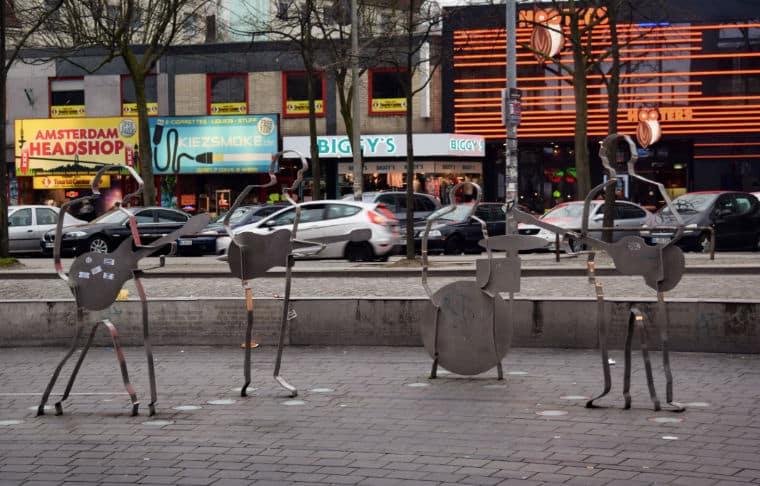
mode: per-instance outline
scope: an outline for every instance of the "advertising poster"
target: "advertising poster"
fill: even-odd
[[[15,163],[17,176],[36,176],[96,172],[100,166],[109,164],[134,166],[135,148],[138,143],[137,119],[124,117],[104,117],[98,118],[64,119],[23,119],[15,121]]]
[[[267,171],[273,156],[278,150],[278,119],[276,114],[264,115],[159,117],[150,119],[150,131],[152,139],[154,174],[250,173]]]

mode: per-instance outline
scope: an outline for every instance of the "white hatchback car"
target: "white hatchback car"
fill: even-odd
[[[59,207],[44,205],[23,205],[19,206],[8,206],[9,253],[41,253],[40,240],[46,232],[55,228],[57,223],[60,211]],[[64,226],[87,223],[65,212],[64,217]]]
[[[354,261],[386,260],[400,242],[398,222],[390,211],[382,204],[343,200],[321,200],[302,203],[301,208],[301,216],[297,231],[297,239],[302,240],[348,235],[352,231],[358,229],[370,229],[372,233],[370,240],[359,242],[342,241],[328,244],[322,251],[307,258],[343,258]],[[235,228],[233,233],[251,232],[259,234],[266,234],[278,229],[291,229],[295,216],[295,208],[290,206],[259,221]],[[230,236],[217,238],[217,254],[225,254],[230,243]]]

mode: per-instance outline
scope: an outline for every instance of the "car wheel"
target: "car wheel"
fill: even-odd
[[[362,261],[371,261],[374,257],[374,253],[368,242],[353,242],[346,245],[345,256],[346,259],[353,262]]]
[[[697,242],[696,249],[697,252],[706,253],[710,253],[711,243],[710,233],[702,233],[699,237]]]
[[[463,253],[463,241],[461,237],[457,235],[453,235],[447,239],[445,243],[444,254],[449,255],[457,255]]]
[[[87,246],[88,251],[98,253],[108,253],[110,249],[110,246],[108,242],[104,237],[100,236],[94,236],[88,241]]]
[[[754,245],[752,249],[753,252],[757,252],[760,251],[760,233],[758,233],[755,237],[755,241]]]

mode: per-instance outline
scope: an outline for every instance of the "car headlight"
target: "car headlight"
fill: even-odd
[[[87,233],[83,231],[71,231],[73,232],[68,232],[63,234],[63,239],[78,239],[83,238],[87,236]]]
[[[428,238],[441,238],[442,236],[440,230],[430,230],[428,233]],[[421,239],[424,235],[424,231],[420,232],[420,234]]]

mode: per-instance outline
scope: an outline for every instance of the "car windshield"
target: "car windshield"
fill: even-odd
[[[566,204],[555,207],[542,216],[541,219],[552,218],[582,219],[584,204],[582,203],[575,203],[573,204]],[[593,202],[589,211],[592,212],[595,205]]]
[[[685,194],[678,197],[672,201],[676,211],[680,214],[703,212],[708,209],[718,196],[716,193],[704,194],[692,193],[694,194]],[[665,214],[670,214],[670,208],[667,205],[660,210]]]
[[[257,208],[253,207],[240,207],[235,210],[231,216],[230,220],[230,224],[234,225],[242,221],[249,214]],[[227,213],[221,214],[212,219],[210,223],[212,224],[216,223],[218,224],[222,224]]]
[[[128,217],[123,212],[116,208],[114,208],[91,221],[91,223],[95,223],[120,224],[126,221]]]
[[[445,207],[438,210],[431,214],[427,219],[437,219],[445,221],[461,221],[465,219],[469,216],[472,211],[472,204],[461,204],[456,206],[454,210],[441,216],[440,215],[451,208]]]

